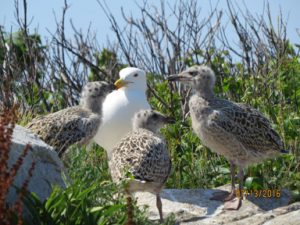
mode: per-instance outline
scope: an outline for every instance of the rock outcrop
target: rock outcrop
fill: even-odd
[[[35,192],[43,202],[50,195],[53,185],[58,185],[62,187],[65,187],[63,176],[63,172],[64,168],[62,163],[54,149],[45,143],[34,134],[33,134],[28,130],[20,126],[16,125],[13,134],[12,143],[10,147],[10,152],[9,156],[8,165],[10,167],[15,163],[20,155],[24,150],[25,146],[29,143],[30,145],[30,149],[24,160],[22,165],[18,171],[14,181],[13,185],[10,189],[6,200],[10,203],[14,202],[16,199],[16,187],[20,188],[28,176],[28,171],[33,161],[35,162],[35,167],[33,171],[33,176],[29,179],[28,190],[31,192]]]
[[[224,224],[237,225],[249,224],[254,225],[280,225],[278,224],[291,225],[300,224],[300,201],[289,205],[291,198],[291,196],[287,190],[280,190],[280,197],[267,198],[251,196],[244,200],[243,200],[241,208],[237,211],[229,211],[223,209],[223,202],[210,200],[214,192],[222,190],[228,190],[230,186],[223,186],[213,190],[197,189],[184,189],[180,190],[172,189],[166,189],[162,191],[161,195],[163,207],[164,217],[174,213],[176,220],[176,224],[187,225],[209,224],[210,225]],[[150,206],[148,210],[150,219],[155,220],[159,219],[158,211],[156,207],[156,199],[154,195],[149,193],[137,193],[135,195],[138,199],[139,206],[146,205]]]

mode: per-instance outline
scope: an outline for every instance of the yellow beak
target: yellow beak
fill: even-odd
[[[129,82],[122,79],[118,79],[114,84],[115,85],[117,89],[119,89],[123,87],[129,85],[127,84],[131,83],[133,82]]]

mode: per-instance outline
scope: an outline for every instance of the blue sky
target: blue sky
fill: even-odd
[[[82,1],[84,0],[68,0],[70,7],[68,11],[66,22],[66,33],[69,38],[73,34],[69,20],[72,19],[74,25],[85,32],[91,23],[91,30],[96,32],[100,45],[105,45],[107,38],[112,38],[112,32],[108,21],[96,0]],[[28,0],[28,13],[29,19],[32,19],[30,26],[31,32],[37,27],[37,31],[44,37],[49,37],[50,35],[48,31],[54,32],[56,27],[55,20],[55,15],[60,21],[64,0]],[[287,29],[288,33],[288,38],[294,43],[300,43],[300,38],[297,34],[296,29],[300,29],[300,0],[270,0],[270,5],[274,20],[275,21],[281,7],[284,18],[288,20],[288,25]],[[17,26],[15,18],[14,0],[0,0],[0,25],[4,26],[6,31],[12,30],[16,30]],[[136,3],[140,3],[143,1],[119,0],[107,0],[107,4],[113,14],[116,17],[118,22],[122,24],[123,21],[121,17],[120,8],[123,7],[126,12],[136,15],[137,11]],[[241,8],[244,9],[244,4],[253,14],[261,14],[263,11],[264,0],[251,0],[237,1],[232,1],[236,4],[238,2]],[[210,0],[200,0],[203,15],[210,10]],[[211,0],[212,5],[218,4],[218,9],[226,9],[226,0]],[[148,0],[149,4],[151,4],[159,6],[159,0]],[[225,15],[225,23],[228,19],[226,13]],[[171,3],[176,1],[168,0]],[[18,0],[22,4],[22,0]]]

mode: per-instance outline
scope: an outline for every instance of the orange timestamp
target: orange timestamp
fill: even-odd
[[[280,198],[281,194],[281,190],[277,189],[269,189],[255,190],[251,190],[243,189],[241,190],[236,190],[236,196],[239,197],[243,197],[248,198],[246,197],[264,198]]]

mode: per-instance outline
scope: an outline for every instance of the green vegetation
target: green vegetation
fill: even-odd
[[[111,182],[108,170],[106,155],[103,150],[95,146],[90,152],[83,148],[73,147],[67,154],[65,160],[68,165],[69,183],[65,190],[56,187],[48,199],[42,203],[35,194],[27,195],[25,204],[29,209],[31,217],[23,222],[24,224],[37,225],[45,224],[58,225],[66,225],[81,224],[92,225],[96,224],[100,225],[109,224],[125,224],[127,216],[125,196],[120,190],[122,190],[122,185],[118,186]],[[157,222],[152,222],[147,219],[146,212],[146,208],[138,208],[135,201],[135,220],[137,224],[160,224]],[[170,215],[164,222],[165,225],[174,224],[174,218]]]

